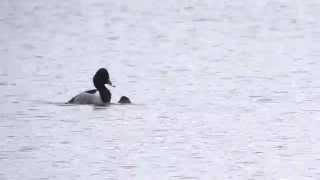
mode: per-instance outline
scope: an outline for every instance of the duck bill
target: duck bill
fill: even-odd
[[[116,87],[111,83],[110,79],[109,82],[108,80],[106,84],[110,85],[112,87]]]

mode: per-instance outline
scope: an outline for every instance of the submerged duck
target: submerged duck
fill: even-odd
[[[105,84],[109,84],[109,85],[114,87],[111,82],[110,80],[108,71],[104,68],[100,68],[95,74],[93,78],[93,83],[96,89],[86,91],[79,94],[74,97],[70,100],[69,99],[68,103],[75,104],[87,104],[104,105],[111,102],[111,95],[110,91],[106,88]]]
[[[125,96],[122,96],[118,102],[118,103],[123,104],[131,104],[131,102],[129,98]]]
[[[85,104],[104,105],[110,103],[111,99],[111,92],[106,88],[105,84],[107,84],[113,87],[115,87],[111,82],[110,80],[108,71],[104,68],[100,68],[95,74],[93,78],[93,83],[96,89],[89,90],[81,93],[77,95],[70,100],[69,99],[68,103],[73,104]],[[131,102],[129,98],[125,96],[122,96],[118,102],[118,103],[123,104],[130,104]]]

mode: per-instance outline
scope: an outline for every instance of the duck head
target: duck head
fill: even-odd
[[[95,74],[93,78],[94,85],[98,90],[101,89],[107,88],[105,86],[105,84],[109,84],[109,85],[114,87],[111,82],[110,80],[108,71],[104,68],[100,68]]]
[[[125,96],[122,96],[118,102],[118,103],[123,104],[130,104],[131,102],[129,98]]]

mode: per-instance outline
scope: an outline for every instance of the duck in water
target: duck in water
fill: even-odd
[[[108,71],[104,68],[100,68],[95,74],[93,78],[93,83],[96,89],[89,90],[81,93],[77,95],[70,100],[69,99],[68,103],[73,104],[85,104],[104,105],[110,103],[111,99],[111,93],[107,87],[104,85],[107,84],[113,87],[114,87],[111,82],[110,79]],[[124,96],[122,96],[119,101],[119,103],[124,104],[126,104],[131,103],[130,99]]]

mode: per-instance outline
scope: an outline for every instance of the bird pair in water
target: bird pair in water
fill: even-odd
[[[111,83],[108,71],[104,68],[100,68],[95,74],[93,78],[93,83],[96,89],[89,90],[81,93],[77,95],[70,100],[69,99],[68,103],[73,104],[85,104],[104,105],[110,103],[111,99],[111,93],[105,85],[106,84],[111,85],[109,86],[116,87]],[[118,102],[118,103],[123,104],[130,104],[131,102],[129,98],[125,96],[122,96]]]

